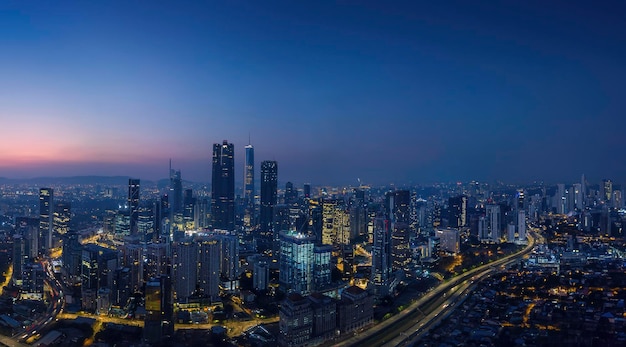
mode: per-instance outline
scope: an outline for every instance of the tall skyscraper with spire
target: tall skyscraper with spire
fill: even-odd
[[[212,194],[211,199],[213,228],[232,231],[235,227],[234,198],[234,145],[224,140],[222,144],[217,143],[213,145],[212,170]]]
[[[243,194],[244,202],[244,226],[248,228],[254,224],[254,196],[255,192],[254,179],[254,147],[249,143],[245,148],[245,155],[244,178],[244,196]]]

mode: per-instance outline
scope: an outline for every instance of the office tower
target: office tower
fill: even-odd
[[[409,211],[410,201],[410,192],[407,190],[398,190],[398,191],[387,193],[387,206],[391,229],[391,234],[392,250],[391,254],[392,260],[393,271],[402,270],[406,273],[409,273],[409,266],[411,259],[409,241],[410,237],[409,232],[410,215]]]
[[[500,220],[500,205],[486,205],[486,216],[482,217],[479,221],[479,238],[483,241],[499,242],[500,238],[501,223]]]
[[[308,215],[306,228],[307,230],[307,235],[315,237],[316,244],[322,244],[323,217],[323,211],[322,206],[318,200],[309,199],[308,210]]]
[[[366,233],[367,221],[367,208],[362,204],[356,204],[351,207],[349,212],[350,214],[350,239],[354,240],[355,238],[360,237],[365,237]]]
[[[263,251],[271,248],[271,244],[273,240],[272,227],[273,208],[277,203],[277,171],[278,169],[276,161],[263,161],[261,164],[261,181],[260,212],[259,220],[260,222],[259,230],[264,240],[263,245],[259,251]],[[281,230],[277,230],[278,233]]]
[[[171,160],[170,162],[170,185],[168,197],[168,201],[170,210],[170,218],[173,219],[173,215],[180,214],[183,212],[183,193],[181,171],[177,170],[171,169]]]
[[[460,251],[460,234],[458,229],[438,229],[436,232],[436,237],[438,237],[440,241],[440,249],[448,253],[454,254],[458,254]]]
[[[337,237],[335,229],[335,221],[334,223],[335,213],[338,205],[338,201],[334,199],[324,199],[321,201],[322,209],[322,218],[323,218],[321,234],[321,240],[322,244],[333,245],[337,243]]]
[[[212,212],[212,225],[214,229],[234,230],[235,226],[234,193],[234,145],[224,140],[222,144],[213,144],[212,170],[212,194],[211,198]]]
[[[15,234],[13,237],[13,252],[12,256],[13,266],[13,280],[15,285],[20,286],[22,285],[22,279],[23,273],[25,266],[28,262],[28,257],[27,253],[25,249],[25,240],[22,234]]]
[[[455,228],[460,228],[468,226],[467,219],[467,196],[462,195],[455,197],[449,197],[449,223],[450,227]]]
[[[285,204],[292,204],[296,202],[297,201],[298,193],[296,189],[294,189],[294,186],[292,182],[287,182],[285,186],[285,191],[284,196]]]
[[[91,244],[88,244],[83,247],[82,252],[81,281],[81,297],[83,309],[90,311],[96,310],[97,294],[99,289],[107,287],[113,281],[113,277],[118,266],[118,255],[117,251]]]
[[[194,207],[196,203],[196,198],[193,197],[193,193],[192,189],[187,189],[184,191],[183,204],[183,216],[184,230],[192,230],[195,228],[194,223]]]
[[[253,265],[253,288],[258,291],[263,291],[268,289],[270,279],[269,274],[269,267],[266,261],[262,260],[256,260]]]
[[[58,235],[64,235],[69,232],[69,227],[71,215],[71,210],[70,203],[66,202],[60,202],[56,204],[54,212],[53,225],[54,232]]]
[[[310,183],[305,183],[303,187],[303,192],[304,198],[308,198],[307,199],[311,198],[311,187]]]
[[[556,208],[556,213],[560,214],[564,214],[567,213],[566,208],[567,210],[566,201],[566,196],[565,185],[563,184],[557,184],[557,189],[556,193],[554,197],[553,203]]]
[[[281,291],[288,293],[295,292],[304,295],[308,295],[312,291],[313,279],[314,257],[314,238],[303,234],[291,231],[281,231],[279,237],[280,242],[279,281]]]
[[[82,257],[82,246],[79,241],[79,235],[75,232],[68,232],[64,237],[63,243],[62,256],[63,266],[69,278],[71,283],[76,283],[81,275]]]
[[[54,193],[52,188],[40,188],[39,193],[40,220],[39,225],[39,241],[40,253],[45,254],[53,245],[52,241],[53,227],[54,199]]]
[[[147,242],[151,240],[157,240],[154,234],[155,230],[154,221],[155,219],[153,210],[154,206],[150,207],[139,207],[137,227],[138,231],[138,235],[143,242]]]
[[[517,231],[518,235],[517,238],[519,242],[525,242],[526,238],[526,214],[524,210],[520,210],[519,212],[518,210],[518,224]]]
[[[29,259],[33,259],[37,258],[40,250],[39,243],[39,218],[21,217],[16,217],[15,226],[16,224],[16,234],[19,234],[24,240],[24,248],[25,256]]]
[[[173,302],[172,298],[171,279],[166,274],[159,277],[150,279],[146,284],[145,297],[145,302],[146,314],[144,322],[144,341],[151,344],[162,342],[164,338],[173,335],[174,331]]]
[[[135,236],[138,232],[139,206],[140,184],[140,180],[130,178],[128,184],[128,204],[130,220],[130,234]]]
[[[525,208],[525,194],[523,189],[518,189],[516,194],[515,209],[516,210],[524,210]]]
[[[602,199],[605,201],[610,202],[612,198],[613,190],[613,185],[611,180],[609,179],[603,179],[602,184]]]
[[[612,200],[612,204],[613,208],[620,209],[623,207],[623,202],[622,191],[620,190],[614,190],[613,193]]]
[[[313,284],[313,290],[320,291],[327,287],[331,284],[331,262],[332,246],[328,245],[316,245],[314,248],[314,268],[313,275],[314,273]]]
[[[373,234],[372,257],[372,261],[371,280],[374,286],[374,292],[377,297],[383,297],[389,294],[391,281],[392,271],[391,244],[391,233],[389,220],[382,218],[375,218],[373,222],[374,229]]]
[[[577,183],[571,187],[573,193],[574,199],[574,203],[573,201],[574,208],[580,211],[584,209],[584,204],[582,187],[581,184]]]
[[[22,275],[21,298],[30,298],[34,300],[43,300],[44,286],[44,280],[46,277],[42,265],[39,263],[29,263],[24,265]]]
[[[124,242],[120,249],[121,251],[121,258],[122,266],[130,268],[130,282],[132,291],[139,291],[144,283],[144,256],[145,254],[143,245],[131,242]]]
[[[131,227],[129,209],[121,209],[123,210],[118,210],[114,217],[114,226],[115,234],[125,236],[131,235],[130,234]]]
[[[197,229],[201,230],[206,228],[209,226],[208,219],[208,213],[210,205],[208,200],[206,198],[202,198],[197,200],[194,208],[194,224]]]
[[[244,227],[248,228],[252,227],[254,220],[254,198],[255,194],[254,177],[254,147],[249,143],[245,148],[245,155],[244,178],[244,192],[243,196],[244,202]]]
[[[127,303],[133,292],[131,285],[130,274],[130,268],[126,267],[120,267],[114,271],[113,282],[111,287],[112,291],[112,296],[111,301],[117,305],[123,307],[125,307]]]

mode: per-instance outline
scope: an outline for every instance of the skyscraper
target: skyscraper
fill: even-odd
[[[224,140],[222,144],[213,144],[212,170],[212,216],[213,228],[217,229],[234,230],[235,224],[234,197],[234,145]]]
[[[181,172],[180,170],[174,170],[170,168],[170,191],[168,195],[171,218],[173,221],[173,216],[177,214],[181,214],[183,211],[183,194]]]
[[[70,203],[66,202],[60,202],[55,205],[53,223],[53,227],[56,234],[61,235],[66,234],[69,230],[69,226],[71,215],[71,208]]]
[[[131,235],[136,235],[138,232],[139,206],[140,180],[130,178],[128,184],[128,204],[130,219],[130,231]]]
[[[277,202],[277,161],[263,161],[261,165],[261,190],[260,213],[260,232],[266,242],[271,240],[273,238],[272,233],[273,209]],[[271,248],[271,244],[265,244],[263,248]]]
[[[254,219],[254,196],[255,192],[254,181],[254,148],[251,144],[245,145],[245,155],[244,178],[244,190],[243,194],[244,204],[244,226],[248,228],[252,226]]]
[[[151,344],[161,342],[163,338],[173,335],[174,331],[173,303],[172,296],[172,287],[170,275],[162,275],[158,277],[150,279],[146,284],[145,295],[145,302],[146,314],[144,322],[144,340]]]
[[[374,285],[374,292],[379,297],[388,296],[390,288],[392,271],[391,248],[391,233],[389,229],[389,220],[382,218],[376,218],[374,221],[374,229],[372,253],[372,261],[371,280]]]
[[[602,187],[603,195],[602,197],[605,201],[610,202],[612,198],[613,189],[613,185],[611,180],[609,179],[605,179],[604,178]]]
[[[449,197],[449,225],[454,228],[465,227],[467,226],[467,196],[463,195],[455,197]]]
[[[54,196],[52,188],[40,188],[39,202],[40,210],[39,239],[39,246],[42,253],[44,253],[52,247],[53,220],[54,206]]]
[[[409,211],[410,201],[410,192],[407,190],[399,190],[387,194],[388,211],[391,224],[391,234],[392,250],[391,252],[392,262],[393,271],[402,270],[409,273],[409,264],[411,260],[410,253],[409,239],[410,237],[409,233],[410,215]]]
[[[310,294],[313,288],[314,252],[314,238],[303,234],[292,231],[280,231],[280,239],[279,284],[283,292],[295,292],[304,295]]]

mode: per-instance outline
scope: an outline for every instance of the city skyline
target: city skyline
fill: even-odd
[[[626,124],[620,85],[626,74],[622,62],[626,60],[626,30],[618,14],[623,12],[624,3],[536,2],[482,5],[451,2],[443,4],[414,3],[378,4],[296,4],[277,2],[269,6],[254,3],[222,4],[189,2],[175,6],[166,3],[136,4],[121,3],[62,5],[13,3],[2,5],[0,39],[7,52],[0,57],[0,117],[6,130],[0,141],[0,177],[14,178],[92,175],[120,175],[152,180],[167,178],[167,160],[171,157],[185,180],[208,183],[211,178],[211,144],[227,140],[235,146],[235,179],[239,183],[243,176],[245,144],[253,144],[257,168],[263,160],[276,160],[281,168],[279,181],[308,182],[315,184],[351,184],[360,180],[374,184],[412,184],[441,181],[502,180],[517,182],[575,180],[583,172],[592,182],[608,177],[619,183],[626,177],[626,165],[618,151]]]

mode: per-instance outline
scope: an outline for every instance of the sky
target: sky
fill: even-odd
[[[51,2],[4,1],[0,3],[0,177],[19,178],[48,176],[121,175],[150,179],[167,178],[169,158],[187,181],[209,182],[212,143],[234,142],[237,180],[243,179],[244,147],[250,139],[255,148],[258,178],[261,160],[278,160],[280,181],[320,184],[386,183],[407,184],[466,180],[520,182],[543,180],[549,182],[575,181],[584,173],[592,180],[609,178],[622,183],[626,177],[624,146],[626,135],[626,4],[622,1],[531,1],[301,1],[107,1]]]

